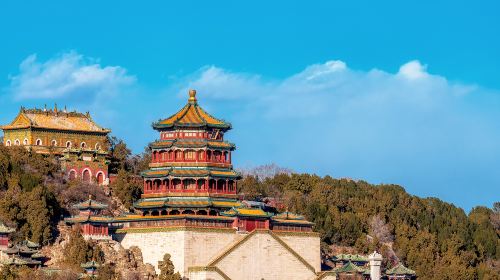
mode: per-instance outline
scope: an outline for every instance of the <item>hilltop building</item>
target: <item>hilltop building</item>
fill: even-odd
[[[232,156],[235,145],[225,140],[225,134],[232,128],[230,124],[209,114],[201,108],[196,99],[196,91],[190,90],[187,104],[175,114],[152,125],[159,134],[159,139],[150,144],[152,159],[148,169],[143,172],[143,193],[141,198],[134,203],[134,213],[126,213],[113,217],[104,216],[102,210],[108,206],[90,199],[74,206],[80,211],[78,215],[65,219],[68,224],[80,224],[84,237],[98,240],[110,238],[119,242],[125,248],[137,247],[141,249],[144,262],[154,265],[156,269],[163,256],[168,253],[177,271],[186,279],[194,280],[263,279],[320,279],[331,280],[348,275],[373,280],[381,279],[381,255],[374,253],[356,264],[369,264],[369,268],[360,268],[350,261],[331,271],[321,271],[320,246],[320,235],[313,231],[313,224],[300,215],[288,212],[280,213],[264,204],[250,201],[241,201],[237,195],[237,181],[242,176],[233,169]]]
[[[108,184],[108,163],[107,158],[108,154],[107,139],[110,130],[101,127],[92,120],[89,113],[69,112],[65,109],[60,112],[55,105],[55,109],[26,109],[22,107],[14,120],[9,124],[0,127],[4,133],[3,146],[23,146],[29,150],[42,154],[56,154],[61,161],[62,167],[70,179],[80,179],[104,184]]]

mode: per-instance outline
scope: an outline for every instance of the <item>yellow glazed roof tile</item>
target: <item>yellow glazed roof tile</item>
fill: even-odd
[[[108,130],[99,126],[93,121],[88,113],[84,114],[76,112],[61,112],[54,110],[27,109],[21,108],[21,111],[14,121],[10,124],[2,127],[4,129],[15,129],[32,127],[59,130],[81,131],[88,132],[97,132],[108,133]]]
[[[212,125],[216,127],[224,128],[228,129],[232,126],[230,124],[216,118],[212,116],[203,110],[197,103],[195,95],[196,95],[196,91],[192,90],[189,93],[190,97],[187,104],[181,110],[175,114],[163,120],[161,120],[155,124],[155,127],[170,127],[176,125],[196,126],[201,125]]]

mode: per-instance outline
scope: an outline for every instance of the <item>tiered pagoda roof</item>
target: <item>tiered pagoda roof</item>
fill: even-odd
[[[177,177],[207,177],[205,176],[219,177],[240,178],[241,175],[237,172],[231,169],[223,169],[204,167],[178,168],[170,167],[169,168],[155,169],[151,169],[143,172],[142,175],[151,178],[157,178],[169,176],[169,175]]]
[[[196,128],[201,128],[206,127],[217,128],[225,130],[231,129],[231,124],[224,121],[216,118],[209,114],[200,107],[197,103],[196,94],[196,90],[190,90],[188,104],[184,106],[181,110],[169,117],[165,119],[159,121],[153,124],[153,127],[158,130],[162,130],[170,128],[179,128],[183,127]]]
[[[18,115],[11,124],[0,127],[5,130],[29,128],[36,128],[56,130],[102,133],[108,134],[110,130],[101,127],[93,121],[88,112],[85,114],[74,111],[72,112],[58,111],[56,106],[53,110],[41,109],[26,109],[22,106]]]
[[[153,148],[169,148],[173,147],[184,148],[205,148],[205,147],[209,148],[218,149],[233,150],[235,149],[235,145],[226,141],[217,141],[205,139],[172,139],[168,140],[159,140],[151,143],[149,146]]]
[[[241,202],[230,199],[217,198],[207,197],[158,197],[160,198],[142,199],[139,200],[134,203],[134,208],[138,209],[142,209],[168,207],[196,208],[199,207],[203,208],[208,207],[230,208],[235,207],[241,207]]]

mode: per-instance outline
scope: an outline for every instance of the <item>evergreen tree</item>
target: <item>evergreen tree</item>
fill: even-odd
[[[115,182],[111,186],[114,195],[123,203],[125,207],[130,208],[132,205],[133,201],[137,200],[140,196],[142,192],[142,188],[137,183],[133,181],[129,173],[123,169],[119,169]]]

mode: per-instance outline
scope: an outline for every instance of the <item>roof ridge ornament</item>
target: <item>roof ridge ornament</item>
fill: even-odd
[[[190,89],[189,92],[189,97],[188,102],[192,104],[196,104],[197,103],[196,94],[196,90],[192,89]]]

